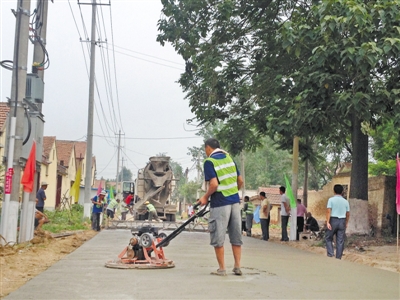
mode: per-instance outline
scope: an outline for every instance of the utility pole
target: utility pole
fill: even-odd
[[[25,98],[27,70],[28,42],[29,30],[29,21],[31,0],[19,1],[16,11],[16,22],[14,52],[11,93],[10,112],[9,118],[7,167],[5,179],[4,198],[2,211],[1,228],[1,234],[5,240],[1,240],[2,244],[8,243],[13,244],[17,242],[17,234],[18,214],[20,191],[21,170],[20,159],[22,152],[22,146],[24,119],[23,99]]]
[[[119,179],[118,181],[119,171],[119,167],[120,153],[121,145],[120,147],[121,139],[121,130],[119,130],[119,132],[118,137],[119,135],[118,141],[117,158],[117,167],[116,184],[116,192],[118,195],[118,185]],[[122,177],[121,180],[122,182]]]
[[[49,0],[39,1],[38,0],[36,9],[37,13],[37,20],[35,25],[35,36],[31,41],[34,45],[32,73],[37,75],[44,82],[44,72],[45,66],[38,67],[41,63],[45,61],[45,53],[42,46],[46,47],[48,4]],[[22,211],[20,219],[20,226],[19,243],[31,240],[33,238],[34,230],[34,214],[36,202],[36,191],[37,183],[39,179],[38,172],[35,172],[33,190],[29,195],[29,199],[26,199],[26,195],[24,192],[22,207]],[[41,156],[36,158],[36,170],[40,170],[41,165],[40,162]],[[37,111],[42,117],[42,103],[37,103]],[[43,131],[41,132],[37,132],[37,136],[43,139]]]
[[[91,43],[90,69],[89,92],[88,115],[87,137],[86,160],[86,165],[84,201],[84,217],[90,217],[91,194],[90,194],[92,183],[92,170],[93,130],[93,123],[94,101],[94,95],[95,73],[95,58],[96,36],[96,11],[97,7],[96,0],[92,0],[92,14]]]
[[[242,151],[240,155],[241,163],[241,174],[243,179],[242,194],[242,201],[244,201],[245,191],[245,162],[244,164],[245,160],[244,151]]]
[[[299,165],[298,161],[299,155],[299,137],[295,136],[293,140],[293,153],[292,174],[292,189],[295,200],[297,202],[298,179],[298,171]],[[290,240],[296,240],[297,222],[297,207],[291,207],[291,216],[290,236]]]

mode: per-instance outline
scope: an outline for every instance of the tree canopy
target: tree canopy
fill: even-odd
[[[378,0],[374,1],[346,0],[265,1],[257,0],[209,0],[205,1],[187,0],[163,0],[163,15],[159,22],[158,41],[163,45],[169,41],[186,62],[186,68],[179,80],[196,118],[202,122],[225,121],[225,136],[232,136],[235,153],[254,146],[261,136],[268,135],[284,147],[289,147],[291,139],[297,134],[304,143],[303,156],[314,156],[313,147],[306,143],[311,139],[317,145],[338,144],[344,146],[351,136],[352,169],[350,197],[368,199],[367,189],[368,167],[368,139],[365,128],[373,128],[386,119],[393,119],[397,127],[400,123],[400,109],[399,100],[400,14],[398,1]]]

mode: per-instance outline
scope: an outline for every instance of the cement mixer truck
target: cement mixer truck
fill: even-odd
[[[146,166],[138,171],[137,177],[134,185],[125,184],[131,188],[134,188],[135,194],[133,211],[135,220],[144,220],[148,218],[148,213],[144,213],[147,207],[143,204],[147,201],[154,205],[160,218],[166,221],[175,222],[177,209],[176,205],[171,204],[171,196],[175,186],[175,180],[170,163],[170,157],[160,156],[149,157],[149,161]]]

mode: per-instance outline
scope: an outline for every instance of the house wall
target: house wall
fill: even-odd
[[[369,233],[371,225],[375,228],[375,232],[378,236],[383,233],[394,233],[396,221],[395,200],[395,196],[396,178],[392,176],[380,176],[376,177],[370,177],[368,180],[369,191],[368,192],[368,201],[353,199],[350,200],[350,219],[348,233]],[[333,195],[333,185],[338,184],[350,186],[350,175],[345,176],[336,176],[320,191],[308,191],[308,209],[318,221],[325,221],[327,200]],[[353,223],[354,220],[359,220],[358,224]],[[349,193],[345,194],[348,198]]]
[[[53,144],[48,162],[51,164],[41,164],[40,177],[40,183],[44,181],[48,183],[48,187],[45,191],[46,194],[45,209],[50,210],[54,210],[55,208],[56,199],[57,181],[57,157],[55,147],[55,143]]]

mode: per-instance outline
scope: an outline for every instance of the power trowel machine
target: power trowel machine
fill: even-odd
[[[185,228],[189,224],[198,218],[202,217],[209,212],[208,204],[199,210],[172,232],[172,233],[168,235],[163,232],[159,232],[159,228],[150,226],[144,226],[136,230],[132,230],[133,237],[130,239],[128,244],[118,256],[118,260],[110,261],[105,264],[105,266],[110,268],[131,269],[149,269],[172,268],[175,266],[173,260],[166,259],[163,248],[168,246],[170,241],[180,234]],[[195,210],[200,205],[196,204],[194,207]]]

